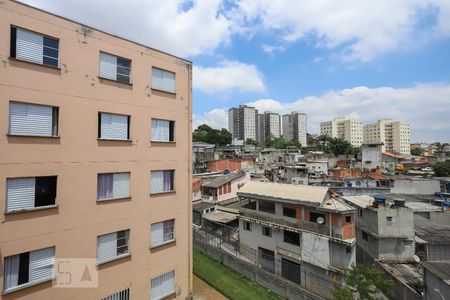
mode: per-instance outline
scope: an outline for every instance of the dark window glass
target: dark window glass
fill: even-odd
[[[46,65],[54,67],[58,67],[58,60],[52,58],[46,57],[44,55],[43,60],[43,64]]]
[[[35,194],[35,207],[46,206],[51,205],[55,205],[56,196],[56,192],[57,176],[48,176],[46,177],[36,177]]]
[[[131,62],[132,61],[117,57],[117,81],[125,83],[130,83],[130,76]]]
[[[45,47],[48,47],[53,48],[58,50],[59,48],[59,40],[57,39],[52,38],[45,36],[44,37],[43,42]]]
[[[351,223],[351,216],[346,216],[345,221],[346,219],[346,223]]]
[[[29,282],[29,252],[25,252],[27,253],[21,253],[19,256],[19,268],[18,281],[18,285],[23,284]]]
[[[296,209],[293,208],[283,207],[283,216],[292,217],[292,218],[296,218]]]
[[[272,235],[272,229],[270,227],[262,226],[262,234],[265,236],[271,237]]]
[[[175,123],[174,121],[170,121],[169,128],[170,126],[169,131],[169,141],[174,141],[174,137]]]
[[[300,234],[295,232],[288,231],[284,231],[284,242],[299,246],[300,244]]]
[[[58,67],[58,61],[59,45],[59,41],[56,39],[51,38],[44,36],[43,39],[43,64],[49,66]]]
[[[368,234],[366,232],[362,231],[362,236],[363,240],[368,241]]]
[[[44,47],[43,51],[44,57],[47,56],[50,58],[56,59],[57,61],[58,55],[58,50],[56,49],[51,48],[47,47]]]
[[[17,33],[17,29],[13,27],[11,28],[10,43],[10,55],[12,58],[16,58],[16,45]]]
[[[128,232],[125,230],[117,232],[117,255],[128,253]]]
[[[270,201],[260,200],[259,203],[259,211],[261,211],[274,214],[275,212],[275,203]]]
[[[54,136],[58,136],[58,131],[59,113],[59,108],[55,107],[53,107],[52,116],[52,135]]]

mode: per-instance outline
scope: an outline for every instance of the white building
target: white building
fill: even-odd
[[[282,129],[283,135],[283,139],[290,141],[294,139],[299,141],[302,146],[307,146],[307,115],[304,113],[293,112],[289,114],[283,115]]]
[[[265,130],[266,136],[271,135],[277,138],[281,137],[281,119],[279,113],[266,112],[264,113],[265,123]]]
[[[360,147],[362,143],[363,139],[363,129],[362,122],[358,119],[348,119],[340,117],[334,119],[330,121],[320,123],[320,134],[328,136],[332,138],[339,138],[343,139],[347,141],[354,147]]]
[[[383,143],[384,145],[382,149],[383,152],[394,152],[404,154],[410,154],[410,126],[408,122],[399,121],[395,121],[384,119],[385,120],[380,120],[376,123],[370,124],[364,126],[364,143]]]

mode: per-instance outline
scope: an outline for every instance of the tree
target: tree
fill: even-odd
[[[432,166],[436,177],[445,177],[450,176],[450,160],[446,160],[445,162],[438,162],[436,163]]]
[[[259,145],[257,144],[259,143],[254,140],[250,138],[248,138],[245,140],[245,144],[248,145],[256,145],[254,146]]]
[[[335,286],[331,293],[337,300],[348,300],[353,299],[352,294],[353,294],[352,290],[358,291],[361,299],[373,300],[377,299],[377,295],[381,292],[388,295],[394,286],[394,282],[383,278],[383,272],[377,269],[370,268],[364,265],[358,265],[347,271],[346,274],[346,287]]]
[[[355,148],[347,141],[343,139],[339,138],[330,138],[329,136],[321,135],[318,139],[320,142],[322,146],[323,151],[330,154],[331,153],[335,155],[336,156],[343,154],[353,154],[357,153],[360,149]]]
[[[421,150],[418,148],[412,148],[410,152],[412,154],[410,155],[420,156],[421,154]]]
[[[199,141],[213,144],[218,145],[226,145],[231,143],[232,137],[231,133],[223,127],[221,130],[214,129],[204,123],[196,128],[193,133],[193,141]]]

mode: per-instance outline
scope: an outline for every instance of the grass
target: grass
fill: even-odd
[[[194,250],[193,255],[193,270],[194,274],[206,282],[227,297],[231,299],[237,299],[235,300],[243,299],[247,300],[252,299],[272,299],[276,300],[283,299],[272,291],[266,289],[262,286],[225,266],[210,258],[198,250]]]

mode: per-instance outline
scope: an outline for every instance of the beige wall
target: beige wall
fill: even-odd
[[[55,245],[56,258],[96,257],[96,236],[124,229],[130,229],[130,257],[104,264],[99,267],[99,289],[70,289],[52,288],[50,281],[3,296],[0,299],[98,299],[130,286],[132,299],[150,299],[150,278],[175,269],[177,288],[181,289],[180,299],[184,299],[192,289],[191,264],[191,63],[183,60],[95,30],[82,34],[83,30],[81,25],[11,1],[1,1],[0,6],[0,108],[0,204],[2,210],[0,228],[0,290],[3,291],[3,259],[8,256]],[[58,175],[57,208],[5,215],[6,177]],[[59,138],[7,137],[9,100],[59,106]],[[9,59],[9,41],[11,24],[58,38],[60,42],[60,70]],[[130,199],[96,203],[97,173],[130,171]],[[97,140],[98,111],[131,115],[131,142]],[[132,86],[99,79],[99,50],[132,59]],[[150,250],[150,223],[175,218],[176,242],[160,249]],[[150,171],[155,169],[175,169],[175,193],[156,196],[150,194]],[[149,87],[153,65],[176,73],[176,95],[152,91]],[[150,143],[151,117],[174,120],[176,143]]]

